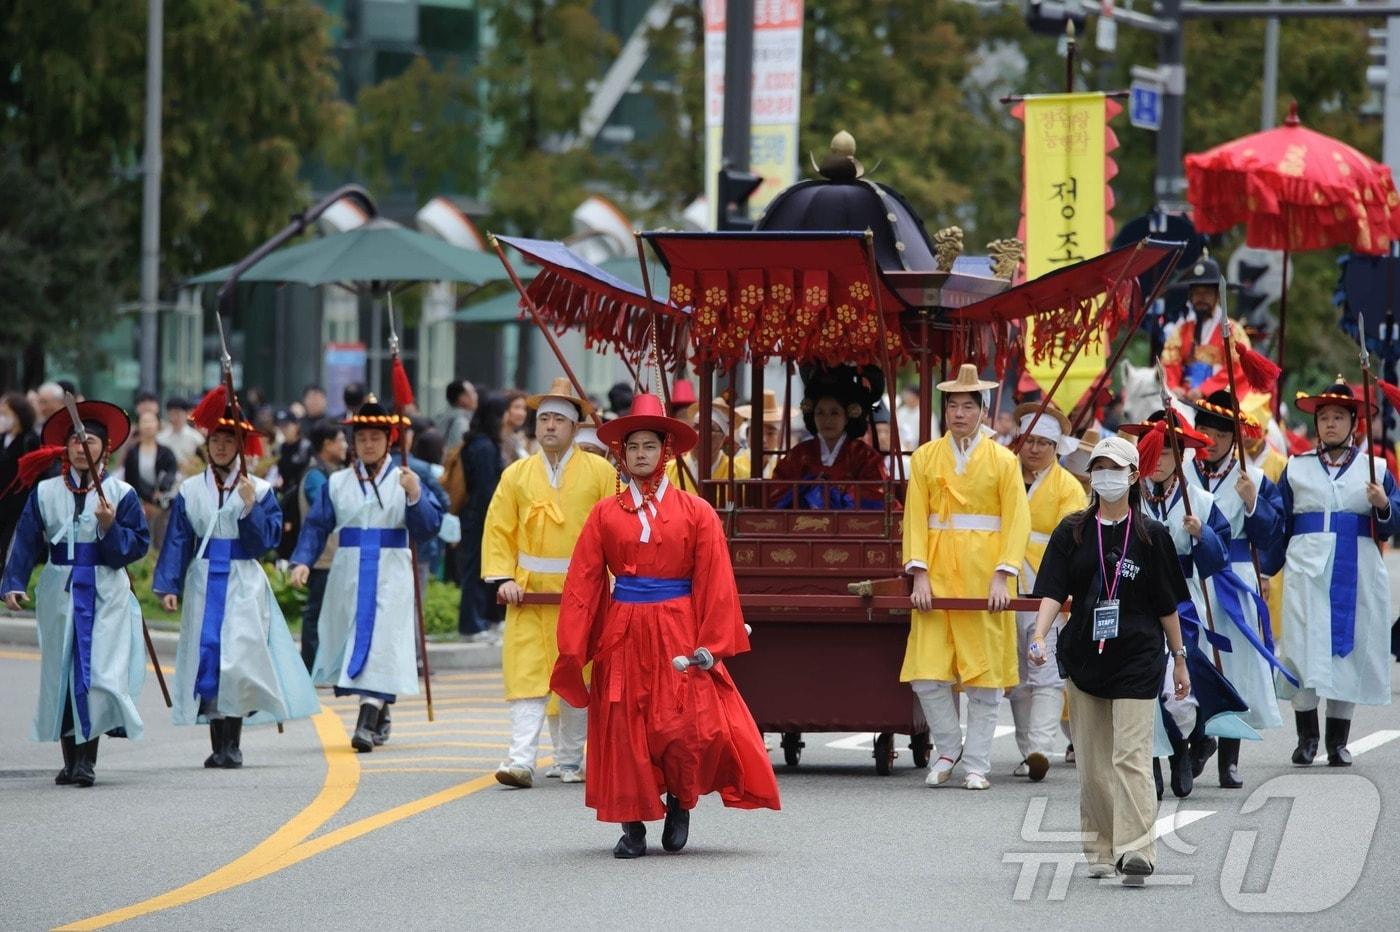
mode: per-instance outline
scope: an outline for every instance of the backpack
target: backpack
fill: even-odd
[[[444,458],[444,471],[440,479],[440,484],[449,497],[450,506],[452,514],[460,514],[465,506],[467,498],[466,478],[462,458],[462,449],[464,444],[458,444],[448,451]]]

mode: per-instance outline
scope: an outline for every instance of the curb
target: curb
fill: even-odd
[[[428,640],[428,653],[431,669],[435,672],[493,670],[501,670],[501,645],[491,644]],[[39,642],[33,613],[14,614],[0,611],[0,644],[16,646],[37,647]],[[151,639],[161,660],[173,664],[179,638],[177,629],[159,623],[150,627]]]

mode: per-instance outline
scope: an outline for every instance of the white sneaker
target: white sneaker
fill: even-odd
[[[1013,771],[1012,775],[1015,777],[1024,777],[1029,775],[1030,771],[1027,761],[1023,759],[1023,760]]]
[[[974,773],[967,773],[963,788],[971,790],[986,790],[990,788],[991,784],[985,775]]]
[[[561,768],[557,765],[553,765],[546,770],[544,774],[545,778],[552,778],[556,779],[561,777]]]
[[[574,767],[568,767],[566,768],[561,768],[560,779],[562,784],[580,784],[585,782],[584,774],[580,768]]]
[[[950,779],[951,773],[957,764],[961,754],[956,758],[951,758],[944,756],[940,756],[931,767],[925,782],[927,786],[934,787],[943,785]]]
[[[1110,877],[1114,875],[1116,871],[1114,865],[1105,863],[1096,863],[1089,864],[1088,871],[1088,876],[1092,879],[1101,879]]]
[[[496,780],[503,785],[518,788],[531,788],[533,784],[533,771],[529,768],[519,765],[510,765],[504,762],[495,773]]]

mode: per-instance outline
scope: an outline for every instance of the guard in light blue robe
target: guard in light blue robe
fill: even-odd
[[[60,741],[65,765],[54,781],[61,785],[93,785],[98,742],[101,735],[139,739],[144,729],[136,704],[147,675],[140,607],[131,589],[126,567],[146,554],[151,537],[137,493],[131,486],[110,476],[101,481],[102,494],[115,511],[111,526],[102,530],[97,515],[99,499],[94,487],[64,459],[64,474],[38,483],[22,511],[11,546],[0,590],[15,608],[37,563],[46,558],[35,592],[35,610],[41,659],[39,695],[31,734],[36,741]],[[87,425],[93,450],[101,446],[104,462],[110,432],[126,439],[126,415],[104,402],[82,402],[78,408],[85,422],[92,412],[102,417]],[[59,412],[45,425],[44,442],[61,445],[67,441],[68,413]]]
[[[319,624],[319,643],[311,677],[319,685],[333,685],[337,696],[356,695],[361,698],[360,717],[351,744],[364,753],[388,739],[388,708],[400,694],[414,695],[418,693],[414,569],[409,542],[424,543],[438,535],[443,513],[432,495],[417,482],[417,496],[410,502],[402,483],[403,468],[394,466],[384,445],[378,463],[365,466],[365,432],[392,438],[393,415],[370,400],[347,423],[354,427],[357,458],[351,466],[332,474],[306,516],[291,560],[294,574],[314,564],[330,535],[335,534],[338,546],[330,569]]]
[[[307,717],[319,711],[319,703],[259,558],[277,547],[282,533],[282,512],[268,482],[249,476],[251,505],[245,499],[237,465],[226,472],[213,466],[183,481],[172,505],[168,527],[153,581],[156,594],[183,598],[180,639],[176,657],[172,717],[175,725],[209,724],[212,753],[204,766],[232,769],[242,765],[240,742],[242,725],[278,722]],[[229,440],[226,460],[237,455],[232,431],[221,431]],[[211,448],[209,460],[216,465],[219,458]]]

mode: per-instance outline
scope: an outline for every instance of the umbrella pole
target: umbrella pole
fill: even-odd
[[[1274,393],[1273,404],[1273,411],[1275,418],[1279,417],[1283,389],[1282,382],[1286,375],[1285,357],[1286,353],[1286,321],[1288,288],[1289,252],[1286,248],[1282,254],[1282,283],[1280,299],[1279,321],[1277,337],[1276,358],[1281,372],[1279,382]]]

